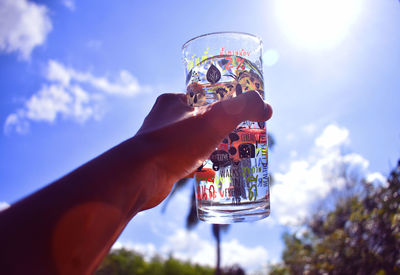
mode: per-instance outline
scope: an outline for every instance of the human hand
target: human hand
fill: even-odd
[[[156,168],[155,179],[149,183],[152,191],[143,209],[154,207],[162,201],[170,192],[174,182],[190,174],[204,162],[223,139],[241,122],[246,120],[255,121],[267,121],[272,115],[272,108],[264,102],[258,92],[250,91],[231,99],[216,102],[206,106],[194,107],[186,105],[186,96],[182,94],[164,94],[159,97],[136,135],[146,141],[155,153],[153,159]]]
[[[5,274],[59,274],[92,274],[113,243],[132,217],[140,211],[156,206],[169,194],[174,183],[192,172],[203,163],[223,139],[242,121],[266,121],[272,116],[272,110],[254,90],[236,97],[201,107],[191,107],[186,104],[185,94],[165,94],[160,96],[138,132],[135,136],[109,150],[44,188],[19,201],[0,213],[0,243],[9,250],[0,260],[0,266],[5,267]],[[24,265],[20,264],[22,258]]]

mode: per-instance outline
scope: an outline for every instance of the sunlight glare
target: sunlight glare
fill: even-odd
[[[349,33],[352,26],[357,20],[361,12],[362,4],[362,0],[304,0],[300,1],[284,0],[278,0],[276,3],[276,13],[279,22],[285,34],[295,45],[312,50],[332,49],[341,43]]]
[[[263,55],[263,64],[268,67],[272,67],[273,66],[278,62],[279,58],[279,54],[276,50],[272,49],[267,49]]]

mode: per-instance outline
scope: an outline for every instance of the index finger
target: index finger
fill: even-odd
[[[210,117],[210,123],[220,131],[227,133],[235,128],[239,123],[247,120],[252,121],[264,121],[269,120],[272,116],[272,109],[270,105],[264,102],[260,94],[256,91],[250,91],[233,98],[217,102],[211,106],[208,116]]]

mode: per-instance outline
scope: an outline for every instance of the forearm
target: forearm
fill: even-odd
[[[9,268],[10,274],[14,273],[17,267],[22,274],[81,274],[93,271],[131,218],[146,205],[152,190],[150,184],[158,174],[155,158],[146,141],[136,137],[121,144],[86,164],[64,177],[41,190],[22,200],[0,214],[0,237],[2,246],[8,248],[7,253],[1,257],[0,261],[5,262],[0,265]]]
[[[271,108],[263,102],[257,91],[250,91],[235,98],[196,108],[187,106],[185,94],[165,94],[160,96],[135,137],[117,146],[45,188],[14,204],[6,210],[0,213],[0,243],[2,247],[0,258],[1,271],[6,274],[85,274],[93,272],[130,219],[139,211],[156,206],[168,195],[175,181],[195,170],[209,155],[221,141],[239,122],[244,120],[261,121],[269,119],[272,114]]]

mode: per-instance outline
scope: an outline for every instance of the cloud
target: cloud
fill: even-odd
[[[161,256],[158,251],[154,244],[150,243],[144,244],[134,244],[131,242],[125,242],[117,241],[113,244],[112,249],[114,250],[123,248],[128,250],[132,250],[142,255],[147,261],[151,260],[151,258],[157,255]]]
[[[331,124],[324,129],[322,134],[315,140],[315,145],[318,147],[325,149],[330,150],[339,146],[346,145],[348,144],[349,140],[349,132],[346,128],[341,128],[333,124]]]
[[[199,235],[192,231],[187,231],[183,229],[179,229],[172,235],[168,237],[165,244],[161,247],[161,251],[165,254],[172,253],[174,257],[184,261],[190,260],[191,262],[196,263],[203,265],[213,266],[215,263],[215,257],[216,257],[214,245],[210,242],[206,240],[201,239]]]
[[[378,186],[388,187],[389,183],[388,185],[387,177],[386,179],[381,173],[375,172],[376,173],[372,173],[368,175],[367,176],[366,181],[375,185]]]
[[[253,247],[249,247],[245,246],[235,239],[231,241],[222,243],[222,252],[223,250],[222,259],[222,264],[226,266],[230,266],[235,263],[237,263],[248,270],[259,269],[259,266],[267,262],[268,258],[268,254],[267,250],[260,245]]]
[[[102,116],[104,111],[101,107],[104,97],[109,95],[118,96],[132,96],[140,92],[146,92],[150,88],[146,86],[141,86],[135,77],[125,70],[121,70],[113,80],[103,76],[96,76],[89,72],[83,72],[64,65],[56,60],[49,60],[45,72],[46,83],[24,103],[24,107],[9,115],[5,121],[4,130],[6,134],[14,131],[21,134],[26,133],[29,129],[30,121],[54,123],[58,117],[83,123],[92,118],[99,120]]]
[[[33,95],[26,103],[27,110],[26,115],[27,118],[38,121],[42,120],[52,122],[54,121],[58,113],[68,113],[68,105],[72,102],[72,98],[68,92],[61,86],[55,85],[51,85],[49,86],[44,86],[38,93]]]
[[[369,162],[359,154],[353,153],[343,153],[344,149],[349,143],[349,131],[345,128],[332,124],[327,126],[315,140],[314,147],[306,158],[291,161],[286,172],[274,174],[275,182],[271,190],[271,207],[272,217],[282,224],[287,225],[296,225],[308,216],[316,202],[318,202],[325,198],[334,190],[339,190],[343,188],[348,181],[356,182],[371,175],[368,170]]]
[[[43,5],[38,4],[25,0],[4,0],[0,2],[0,51],[7,53],[15,52],[19,53],[20,58],[27,60],[29,59],[32,51],[35,47],[43,44],[46,38],[47,34],[51,31],[52,27],[51,21],[49,17],[47,8]]]
[[[72,77],[71,74],[70,69],[67,68],[62,64],[54,60],[49,60],[46,71],[46,73],[45,77],[50,81],[57,82],[62,85],[67,87],[70,83]],[[72,70],[72,73],[74,73],[74,70]]]
[[[73,11],[75,10],[75,1],[73,0],[63,0],[61,1],[64,6],[70,10]]]
[[[211,266],[215,266],[216,260],[216,247],[214,242],[207,241],[194,232],[181,229],[179,229],[174,234],[167,238],[166,242],[161,249],[165,254],[172,252],[173,256],[181,260]],[[234,264],[238,264],[247,270],[260,268],[259,267],[268,260],[268,252],[260,245],[253,247],[247,247],[240,243],[237,239],[233,239],[233,240],[221,243],[222,256],[221,263],[222,266],[231,266]]]
[[[147,259],[157,255],[166,259],[171,254],[176,258],[182,261],[189,261],[192,263],[214,267],[216,263],[216,247],[215,242],[203,239],[195,232],[182,229],[178,229],[171,235],[166,238],[164,244],[157,248],[154,244],[149,243],[145,244],[135,244],[117,241],[113,246],[113,249],[119,249],[121,248],[130,249],[140,253]],[[268,260],[268,252],[260,245],[253,247],[249,247],[242,244],[236,239],[221,243],[221,266],[231,266],[236,263],[248,271],[260,269]]]
[[[308,135],[310,135],[314,134],[317,128],[315,124],[311,123],[308,124],[302,127],[302,131]]]
[[[4,126],[4,131],[7,135],[8,134],[13,130],[18,133],[21,134],[25,134],[28,132],[29,128],[29,122],[23,117],[25,117],[25,113],[23,110],[19,110],[15,113],[13,113],[9,115],[6,119]]]
[[[91,118],[100,119],[102,115],[102,111],[100,107],[101,95],[91,94],[84,90],[79,85],[74,85],[65,87],[58,84],[54,84],[48,85],[46,84],[36,93],[31,96],[25,103],[24,108],[19,109],[14,113],[10,114],[6,119],[4,127],[4,132],[8,134],[14,131],[20,134],[26,134],[29,130],[30,121],[42,121],[50,123],[54,123],[58,117],[62,117],[64,119],[71,119],[80,123],[83,123]]]
[[[66,86],[70,85],[71,82],[76,82],[82,84],[87,84],[95,88],[100,91],[110,94],[113,94],[127,96],[131,96],[144,91],[148,90],[148,87],[144,87],[140,86],[136,78],[127,71],[125,70],[121,70],[113,81],[105,77],[101,77],[95,76],[88,72],[82,72],[74,69],[70,67],[67,67],[55,60],[49,60],[46,72],[46,78],[50,81],[58,82],[63,85]]]
[[[8,203],[4,202],[0,202],[0,211],[1,211],[9,207],[10,205]]]

